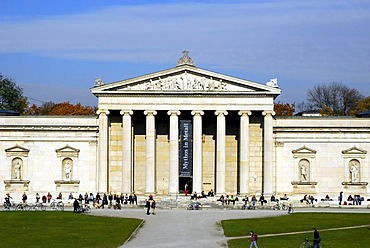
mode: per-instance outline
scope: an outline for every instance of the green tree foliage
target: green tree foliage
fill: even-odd
[[[23,115],[28,105],[28,103],[27,98],[23,96],[23,89],[16,84],[13,80],[5,77],[0,73],[0,108],[3,109],[12,110],[17,112]]]
[[[343,116],[349,115],[351,110],[352,110],[356,107],[360,100],[365,97],[356,89],[350,88],[343,84],[338,82],[334,82],[330,84],[323,84],[317,85],[312,89],[307,92],[307,100],[310,106],[314,109],[318,109],[322,111],[327,115],[329,114],[338,116],[342,115]]]

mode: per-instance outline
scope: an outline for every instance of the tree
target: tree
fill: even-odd
[[[343,84],[338,82],[334,82],[330,84],[325,84],[317,85],[312,89],[307,92],[307,99],[310,105],[315,109],[319,109],[327,113],[332,113],[332,115],[349,115],[349,112],[356,107],[358,103],[364,96],[356,89],[350,88]]]
[[[55,103],[50,101],[45,103],[41,106],[40,107],[34,104],[28,108],[26,114],[31,115],[95,115],[97,110],[97,107],[83,106],[79,103],[75,105],[72,104],[68,102],[59,103]]]
[[[11,79],[4,77],[0,72],[0,108],[3,109],[12,110],[22,114],[24,113],[28,105],[28,103],[27,98],[23,96],[23,90],[21,87],[17,86],[15,82]]]
[[[97,107],[83,106],[79,103],[78,103],[75,105],[72,104],[68,102],[62,102],[64,103],[59,103],[54,106],[49,113],[49,115],[95,115],[97,110]]]
[[[357,105],[354,109],[350,111],[350,115],[356,115],[362,112],[369,111],[370,109],[370,96],[369,96],[360,100]]]
[[[274,110],[276,114],[276,116],[292,116],[294,114],[295,110],[295,103],[293,103],[291,104],[287,103],[278,102],[274,104]]]
[[[40,106],[38,106],[34,104],[29,107],[25,112],[25,115],[49,115],[49,114],[52,109],[56,104],[50,101],[44,103]]]

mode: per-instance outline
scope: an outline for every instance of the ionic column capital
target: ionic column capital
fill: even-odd
[[[204,115],[204,112],[201,110],[195,110],[191,112],[191,115],[198,116]]]
[[[269,115],[274,116],[276,113],[272,110],[266,110],[262,112],[263,117],[264,116],[268,116]]]
[[[125,116],[129,115],[133,115],[133,111],[131,110],[122,110],[121,109],[120,114],[124,116],[127,115]]]
[[[166,113],[170,116],[178,116],[182,113],[178,110],[170,110]]]
[[[252,112],[248,110],[242,110],[237,113],[241,116],[245,116],[246,115],[251,116]]]
[[[104,115],[109,115],[110,114],[109,110],[102,109],[98,109],[96,113],[98,114],[96,115],[106,114]]]
[[[144,115],[148,116],[153,115],[154,116],[158,113],[154,110],[145,110],[144,113]]]
[[[215,113],[215,115],[220,116],[225,116],[229,113],[225,110],[216,110]]]

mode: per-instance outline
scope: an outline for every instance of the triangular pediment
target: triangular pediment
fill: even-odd
[[[15,145],[15,146],[5,149],[5,152],[29,152],[30,150],[19,145]]]
[[[149,93],[170,94],[177,93],[179,94],[184,93],[189,94],[193,93],[212,94],[216,93],[219,94],[260,94],[277,96],[281,93],[280,89],[266,85],[213,72],[198,68],[194,66],[186,65],[182,65],[174,68],[146,75],[138,77],[107,84],[99,84],[90,90],[96,95],[103,94],[122,94],[139,93],[144,94]]]
[[[342,154],[367,154],[367,151],[365,150],[360,149],[355,146],[353,147],[342,151]]]
[[[313,149],[309,148],[305,146],[302,146],[302,147],[295,150],[292,150],[292,153],[295,154],[316,154],[317,151]]]
[[[26,148],[19,145],[16,145],[9,148],[5,149],[6,155],[9,157],[13,156],[14,157],[16,156],[27,157],[30,150]]]
[[[63,147],[55,150],[57,154],[58,157],[62,156],[65,157],[78,157],[78,155],[80,151],[80,150],[75,148],[68,145],[67,145]]]

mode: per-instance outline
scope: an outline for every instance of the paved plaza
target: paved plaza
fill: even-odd
[[[144,209],[135,209],[125,210],[120,211],[116,210],[94,210],[92,214],[143,219],[145,221],[143,225],[133,237],[121,247],[149,247],[153,248],[160,247],[186,247],[191,246],[208,248],[223,247],[227,247],[227,240],[223,233],[220,223],[221,220],[228,219],[251,218],[267,216],[275,216],[285,214],[285,212],[275,211],[223,210],[201,210],[197,211],[181,210],[159,210],[156,215],[151,215],[147,216]],[[249,227],[246,227],[246,234],[249,233]]]
[[[180,247],[189,247],[189,246],[209,248],[222,247],[227,247],[227,238],[223,235],[223,231],[220,225],[221,220],[231,219],[252,218],[283,215],[288,213],[285,211],[261,210],[201,210],[197,211],[181,210],[158,210],[157,214],[147,216],[144,209],[125,209],[121,210],[93,209],[92,214],[97,215],[144,219],[142,227],[121,247],[127,248],[134,247],[152,247],[150,248],[163,247],[173,248]],[[346,209],[332,208],[328,209],[316,208],[303,208],[301,209],[296,209],[296,212],[312,211],[325,212],[370,212],[368,209]],[[245,231],[247,236],[251,228],[246,226]]]

